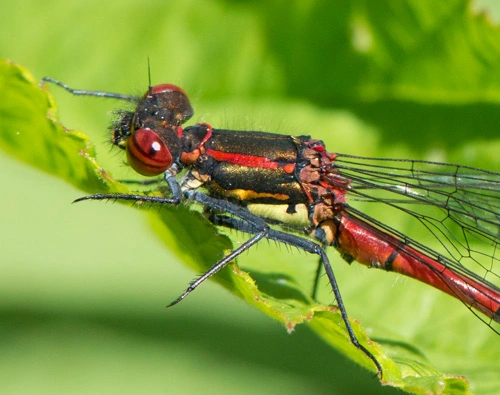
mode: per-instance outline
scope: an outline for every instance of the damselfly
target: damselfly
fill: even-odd
[[[191,284],[171,305],[178,303],[201,284],[259,241],[265,238],[296,247],[310,253],[318,255],[325,270],[352,343],[372,360],[381,375],[381,364],[356,338],[350,324],[335,277],[324,247],[333,245],[347,262],[356,261],[365,265],[407,275],[437,288],[455,297],[497,333],[500,313],[500,174],[465,166],[417,160],[367,158],[328,152],[323,142],[307,136],[289,136],[263,132],[216,129],[205,123],[185,127],[181,126],[194,114],[188,98],[181,88],[168,84],[150,86],[143,97],[96,91],[76,90],[56,80],[44,78],[74,94],[112,98],[138,103],[134,111],[122,111],[118,120],[112,127],[111,143],[125,150],[129,165],[143,176],[162,176],[170,190],[169,196],[148,196],[137,194],[100,194],[83,197],[76,201],[112,199],[178,205],[186,198],[204,206],[207,218],[214,224],[249,233],[251,237]],[[434,249],[365,214],[350,203],[356,201],[379,202],[410,215],[418,226],[438,240],[438,248]]]

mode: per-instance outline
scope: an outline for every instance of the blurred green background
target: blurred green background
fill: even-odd
[[[147,56],[151,57],[152,83],[177,83],[189,93],[196,114],[194,119],[222,127],[269,130],[292,134],[310,134],[325,140],[330,150],[361,155],[407,157],[458,162],[499,170],[499,33],[491,24],[498,12],[493,2],[444,1],[440,3],[389,1],[284,2],[204,1],[39,2],[23,0],[2,6],[0,18],[0,58],[8,58],[27,67],[39,78],[49,75],[77,88],[142,94],[147,84]],[[69,204],[83,193],[56,179],[1,154],[0,167],[3,188],[1,209],[0,346],[0,393],[8,393],[268,393],[393,393],[394,389],[380,387],[377,379],[330,349],[302,325],[290,336],[284,328],[209,281],[179,306],[168,310],[163,307],[182,291],[195,274],[182,266],[151,232],[145,214],[118,205],[101,203]],[[483,339],[498,339],[460,304],[420,284],[344,263],[330,251],[349,313],[380,338],[385,330],[405,340],[418,340],[433,364],[447,372],[461,374],[477,371],[471,387],[479,393],[495,393],[488,380],[495,372],[482,370],[491,360],[476,358],[479,349],[499,350]],[[92,98],[76,98],[52,86],[64,126],[85,131],[98,146],[98,160],[119,179],[134,176],[106,141],[110,111],[120,103]],[[263,257],[301,274],[306,287],[314,276],[314,258],[265,242],[241,259],[242,266]],[[468,325],[460,330],[477,334],[478,341],[444,357],[430,346],[451,337],[456,321]],[[323,298],[332,301],[325,287]]]

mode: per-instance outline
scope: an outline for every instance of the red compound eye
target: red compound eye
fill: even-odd
[[[156,176],[166,171],[172,165],[172,156],[166,144],[155,131],[146,128],[142,128],[135,131],[129,139],[126,152],[129,164],[138,173],[145,176]]]
[[[152,94],[156,94],[168,92],[172,92],[176,91],[181,93],[185,96],[187,97],[187,95],[185,91],[181,88],[175,85],[171,84],[160,84],[151,88],[151,92]]]

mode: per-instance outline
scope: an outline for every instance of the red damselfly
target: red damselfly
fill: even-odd
[[[324,247],[333,245],[347,262],[356,261],[365,265],[403,274],[433,286],[455,297],[497,333],[500,318],[500,174],[466,166],[417,160],[368,158],[328,152],[323,142],[307,136],[289,136],[263,132],[216,129],[205,123],[185,127],[181,126],[194,114],[187,95],[180,87],[168,84],[150,86],[143,97],[96,91],[76,90],[56,80],[44,78],[74,94],[112,98],[138,103],[134,111],[123,111],[112,127],[112,143],[126,151],[129,165],[142,176],[162,176],[170,190],[169,196],[149,196],[137,194],[100,194],[82,197],[76,201],[112,199],[178,205],[186,198],[204,206],[206,216],[212,223],[251,234],[250,238],[191,284],[171,305],[178,303],[202,283],[260,240],[266,238],[318,255],[325,270],[352,343],[372,360],[381,375],[381,366],[375,357],[357,341],[348,319],[335,277]],[[354,206],[357,201],[382,203],[409,215],[417,227],[431,235],[438,241],[438,247],[433,249],[360,211]]]

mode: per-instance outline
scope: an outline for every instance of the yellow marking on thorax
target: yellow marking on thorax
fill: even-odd
[[[287,213],[288,205],[286,204],[275,205],[271,204],[248,204],[247,206],[248,210],[254,214],[262,217],[279,221],[285,224],[296,226],[306,226],[310,225],[308,218],[308,212],[305,204],[300,204],[296,205],[296,213],[291,214]]]
[[[278,194],[266,192],[257,192],[252,190],[238,189],[234,189],[232,190],[224,190],[224,194],[226,195],[242,201],[252,200],[260,198],[270,198],[283,201],[288,200],[289,196],[285,194]]]

